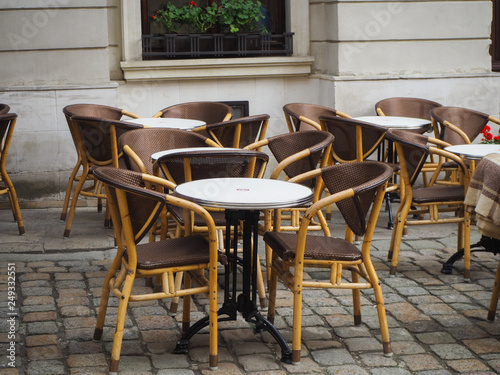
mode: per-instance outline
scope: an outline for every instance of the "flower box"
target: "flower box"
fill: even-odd
[[[142,50],[143,60],[162,59],[214,58],[231,57],[272,56],[291,56],[293,52],[293,33],[274,34],[266,33],[237,33],[235,34],[168,34],[146,35],[142,35]]]

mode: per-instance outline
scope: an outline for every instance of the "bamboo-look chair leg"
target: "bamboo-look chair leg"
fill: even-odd
[[[391,345],[385,307],[383,297],[382,289],[379,282],[378,276],[377,276],[372,264],[367,265],[365,264],[373,288],[375,293],[376,305],[380,328],[384,355],[391,356],[392,353]]]
[[[361,316],[361,296],[360,289],[354,289],[356,288],[352,289],[353,299],[353,310],[354,324],[356,325],[360,325],[362,321]],[[351,272],[352,283],[359,283],[359,273],[354,269],[352,269]]]
[[[277,286],[278,277],[276,273],[277,272],[271,271],[270,275],[268,275],[269,281],[268,280],[269,298],[269,302],[268,306],[267,319],[272,323],[274,323],[275,315],[276,304]]]
[[[407,216],[411,208],[411,204],[408,200],[404,202],[404,204],[399,206],[395,219],[394,226],[391,237],[391,241],[388,258],[391,259],[391,264],[389,273],[391,276],[395,275],[398,262],[400,247]]]
[[[177,314],[178,309],[179,297],[173,297],[171,302],[169,311],[169,315],[174,316]],[[176,290],[180,290],[182,287],[183,276],[183,272],[177,272],[175,276],[175,286]]]
[[[127,274],[122,290],[122,296],[119,301],[115,331],[113,342],[112,351],[110,360],[109,375],[118,375],[118,369],[124,329],[126,315],[128,303],[132,289],[133,284],[135,276],[135,272],[131,274]]]
[[[294,277],[293,298],[293,316],[292,339],[292,364],[299,364],[301,356],[301,337],[302,323],[301,325],[302,317],[302,294],[303,290],[302,285],[302,277],[303,269],[299,270],[295,269],[295,275],[300,274],[300,278],[296,276]]]
[[[121,257],[122,251],[118,251],[119,256],[117,255],[113,261],[108,271],[106,276],[101,294],[101,298],[99,308],[96,325],[93,338],[96,341],[101,339],[107,310],[110,293],[110,281],[115,275],[120,266],[122,261]]]
[[[81,158],[82,157],[78,156],[78,160],[70,175],[65,195],[65,197],[61,214],[60,219],[61,221],[65,221],[70,200],[72,188],[74,183],[76,179],[76,176],[82,164]]]
[[[66,226],[65,231],[63,237],[69,237],[76,208],[79,196],[84,184],[85,184],[88,174],[88,169],[84,168],[80,179],[77,184],[71,200],[71,204],[69,210],[68,216],[66,220]]]
[[[17,222],[20,235],[23,235],[25,232],[24,224],[23,223],[20,209],[16,192],[11,180],[6,171],[2,167],[1,173],[1,177],[5,184],[8,190],[9,201],[13,215],[15,221]]]
[[[493,321],[495,318],[497,307],[500,290],[500,261],[497,267],[497,269],[493,287],[488,314],[487,317],[488,320]]]
[[[268,304],[267,305],[267,300],[265,286],[262,274],[262,269],[259,256],[257,253],[257,266],[256,264],[257,270],[256,269],[257,275],[257,286],[259,298],[259,301],[261,309],[266,309]]]

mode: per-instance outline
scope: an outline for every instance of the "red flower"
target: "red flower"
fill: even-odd
[[[497,141],[495,142],[500,143],[500,135],[495,137],[494,136],[494,141]]]
[[[484,135],[487,140],[491,140],[493,137],[491,133],[485,133]]]
[[[191,0],[189,4],[192,6],[195,7],[197,6],[196,2],[192,1]]]
[[[481,133],[485,133],[490,131],[491,130],[490,126],[486,125],[485,125],[482,131],[481,132]]]
[[[155,20],[156,18],[153,14],[151,17],[152,20]]]

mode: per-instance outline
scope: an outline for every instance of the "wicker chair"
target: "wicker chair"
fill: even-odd
[[[195,204],[173,196],[144,188],[145,183],[162,185],[168,189],[174,188],[169,182],[153,176],[111,167],[99,167],[94,172],[95,178],[104,183],[112,216],[118,246],[117,253],[105,279],[94,336],[94,340],[100,340],[102,335],[110,291],[114,293],[119,300],[109,372],[115,374],[118,370],[126,313],[129,302],[152,300],[183,296],[183,331],[189,329],[190,313],[190,295],[204,293],[210,296],[209,300],[210,368],[217,368],[217,261],[224,263],[225,256],[217,254],[217,236],[214,223],[209,213],[203,208]],[[202,236],[186,233],[185,237],[150,243],[139,244],[142,237],[148,233],[150,227],[166,204],[173,205],[195,212],[206,221],[208,240]],[[144,294],[132,295],[132,287],[136,279],[143,277],[155,277],[157,284],[155,292]],[[175,272],[184,272],[185,276],[183,288],[177,289],[173,281]],[[192,281],[199,285],[193,287]],[[208,272],[208,279],[203,272]]]
[[[74,127],[71,121],[71,116],[84,116],[101,118],[109,120],[119,120],[124,116],[132,118],[139,118],[139,116],[123,109],[107,106],[95,104],[73,104],[62,108],[77,152],[77,161],[69,178],[62,209],[60,220],[65,222],[66,218],[73,184],[78,182],[81,176],[77,176],[78,172],[82,165],[82,159],[76,143]],[[93,196],[92,193],[95,187],[90,187],[82,190],[88,196]],[[98,199],[98,211],[102,211],[102,199],[100,195],[95,197]]]
[[[371,240],[383,200],[386,183],[392,176],[393,172],[390,167],[380,162],[372,161],[364,161],[330,166],[309,172],[291,179],[290,182],[299,182],[320,177],[328,189],[330,195],[314,203],[306,212],[302,220],[298,233],[288,233],[273,231],[264,233],[264,241],[273,249],[273,253],[269,300],[268,320],[274,322],[277,281],[278,276],[293,293],[293,320],[292,361],[296,363],[300,362],[301,340],[302,300],[305,288],[351,289],[353,293],[354,324],[361,324],[360,289],[374,288],[384,354],[390,355],[391,347],[382,291],[376,272],[370,257]],[[308,228],[311,218],[329,204],[336,204],[342,214],[349,229],[345,239],[331,238],[329,230],[325,230],[325,236],[308,235]],[[330,275],[324,280],[316,280],[302,276],[307,266],[314,269],[323,268],[330,270]],[[352,232],[364,238],[361,250],[351,243]],[[351,270],[351,281],[343,280],[342,269]],[[366,282],[360,282],[360,275]],[[370,210],[369,220],[365,220]]]
[[[401,191],[401,202],[396,215],[395,225],[392,234],[388,258],[392,260],[390,271],[390,275],[394,275],[397,267],[403,231],[405,225],[421,225],[447,223],[458,223],[457,250],[464,249],[464,279],[470,279],[470,222],[469,215],[464,209],[465,190],[469,183],[469,170],[460,157],[440,148],[447,143],[440,140],[423,135],[399,130],[388,130],[387,137],[395,143],[400,161]],[[431,153],[441,158],[448,158],[456,162],[460,169],[462,176],[462,184],[455,186],[433,186],[434,175],[429,186],[420,188],[413,187],[426,160]],[[442,206],[452,207],[453,215],[442,217]],[[428,219],[408,220],[411,215],[429,215]],[[439,168],[435,172],[435,176],[440,172]],[[412,210],[412,206],[418,209]]]
[[[319,119],[320,116],[337,116],[346,118],[350,118],[351,116],[331,108],[313,104],[303,103],[289,103],[284,106],[283,110],[289,131],[292,132],[304,130],[322,130]]]
[[[259,150],[266,145],[278,163],[272,172],[270,178],[275,179],[283,178],[288,179],[311,170],[316,169],[317,165],[326,166],[330,157],[331,144],[334,140],[333,136],[326,132],[312,130],[314,131],[303,131],[278,135],[255,143],[245,148]],[[264,221],[260,228],[260,232],[263,233],[271,229],[273,216],[279,215],[282,220],[287,220],[288,224],[284,224],[280,225],[280,230],[285,231],[297,231],[300,225],[301,215],[305,210],[305,208],[294,208],[296,209],[276,210],[268,210],[264,211]],[[328,225],[321,211],[319,211],[315,220],[311,220],[309,230],[315,231],[324,230]],[[271,248],[266,244],[266,267],[268,280],[270,276],[271,256]],[[314,188],[317,182],[316,180],[311,180],[303,183],[310,187]],[[318,201],[320,193],[314,198]]]
[[[4,104],[0,103],[0,115],[6,114],[10,111],[10,107],[6,104]]]
[[[71,202],[65,228],[64,237],[69,237],[76,208],[79,195],[97,197],[103,199],[107,197],[102,193],[100,184],[96,184],[94,191],[84,191],[83,186],[88,178],[93,178],[91,168],[97,166],[106,166],[111,165],[115,167],[119,167],[119,162],[122,152],[118,150],[117,140],[121,135],[130,130],[143,128],[143,126],[114,120],[74,115],[70,119],[73,129],[76,147],[81,158],[82,168],[82,173],[75,188]],[[110,225],[109,219],[105,223],[105,225]]]
[[[366,160],[376,151],[383,152],[382,144],[385,139],[386,129],[382,127],[369,123],[352,119],[328,116],[320,116],[319,119],[323,130],[329,132],[335,136],[335,139],[332,146],[332,155],[334,162],[341,163],[347,163]],[[391,196],[388,194],[396,191],[398,187],[394,179],[389,185],[387,192],[386,207],[389,213],[388,228],[392,229],[393,223],[391,204]],[[387,164],[393,169],[394,173],[398,173],[399,169],[399,165],[392,163]],[[385,155],[379,154],[378,159],[385,160]]]
[[[198,149],[173,150],[160,157],[156,162],[160,168],[165,178],[175,185],[188,181],[200,180],[210,178],[241,177],[262,178],[269,158],[267,154],[255,151],[224,148],[196,148]],[[190,233],[205,234],[207,230],[206,226],[201,218],[193,214],[190,221],[186,224],[183,211],[176,206],[166,206],[169,212],[177,223],[178,232],[176,234],[177,238],[187,232]],[[224,210],[209,209],[219,232],[224,235],[226,228],[226,222]],[[261,307],[266,307],[267,303],[261,269],[259,262],[257,270],[258,279],[257,283]],[[225,243],[220,241],[220,247]],[[189,229],[186,225],[190,225]]]
[[[443,106],[440,103],[426,99],[406,97],[393,97],[381,100],[375,104],[375,110],[378,116],[396,116],[416,118],[431,120],[430,111],[435,108]]]
[[[212,140],[216,142],[222,147],[243,148],[257,141],[264,139],[266,132],[269,119],[270,116],[266,114],[258,115],[244,117],[211,124],[194,129],[194,131],[201,132],[204,134],[208,133]]]
[[[10,204],[14,219],[17,223],[19,232],[21,235],[25,233],[25,230],[16,192],[11,180],[7,173],[6,166],[7,156],[12,139],[18,115],[14,113],[0,114],[0,140],[3,140],[3,146],[0,151],[0,195],[4,194],[8,194]]]

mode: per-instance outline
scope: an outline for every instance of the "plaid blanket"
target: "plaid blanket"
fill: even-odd
[[[470,185],[466,195],[464,203],[467,205],[467,209],[471,214],[471,220],[476,221],[476,223],[479,233],[485,236],[500,239],[500,154],[489,154],[482,159],[477,165],[476,169],[471,179]]]

